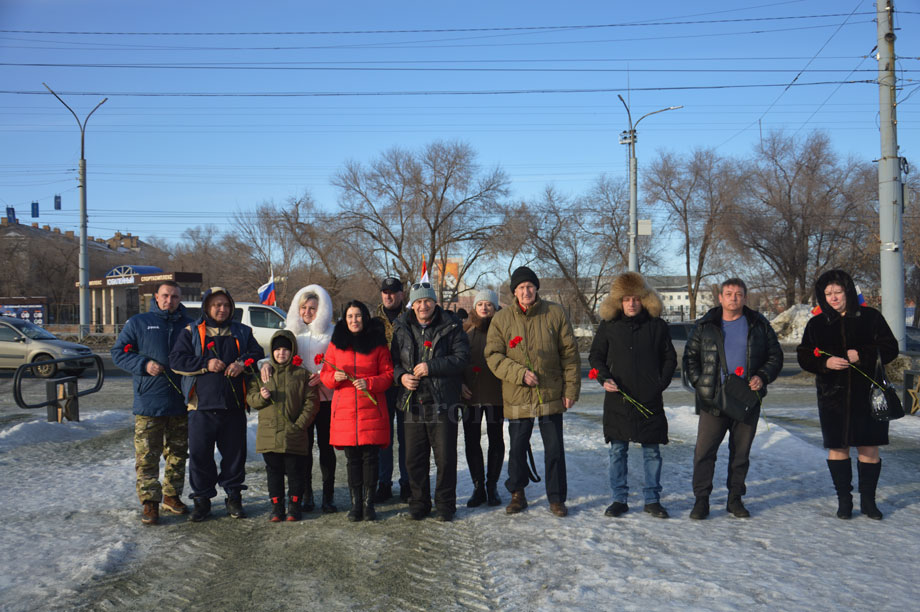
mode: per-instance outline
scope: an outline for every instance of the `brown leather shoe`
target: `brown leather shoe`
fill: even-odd
[[[523,488],[522,490],[516,491],[512,493],[511,501],[506,508],[506,514],[514,514],[519,513],[527,507],[527,502]]]
[[[145,501],[143,504],[143,510],[141,520],[143,524],[154,525],[158,523],[159,515],[159,504],[154,501]]]
[[[187,514],[189,511],[188,507],[184,504],[178,496],[171,496],[167,495],[163,497],[161,504],[165,509],[174,514],[181,515]]]
[[[568,515],[568,510],[564,502],[551,502],[549,508],[551,513],[558,517],[564,517]]]

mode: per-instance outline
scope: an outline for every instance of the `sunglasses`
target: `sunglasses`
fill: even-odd
[[[416,283],[412,285],[412,289],[415,290],[421,288],[429,289],[432,288],[431,284],[428,282],[424,282],[420,283]]]

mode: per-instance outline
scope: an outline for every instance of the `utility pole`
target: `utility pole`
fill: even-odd
[[[877,40],[878,76],[880,101],[879,110],[881,153],[878,165],[879,189],[880,268],[882,312],[899,344],[901,351],[905,349],[904,275],[902,226],[903,208],[903,193],[901,181],[901,159],[898,152],[896,107],[897,86],[896,88],[893,17],[894,11],[893,0],[877,0]]]
[[[76,120],[81,133],[81,155],[79,163],[79,175],[78,179],[80,195],[80,239],[79,262],[79,311],[80,317],[79,336],[82,340],[89,332],[90,305],[89,294],[89,273],[87,231],[86,163],[85,156],[85,128],[90,117],[107,99],[106,97],[93,108],[82,123],[72,108],[57,95],[47,84],[42,84],[70,111]]]
[[[641,120],[651,115],[671,110],[683,108],[683,106],[672,106],[647,113],[641,117],[633,125],[629,106],[619,93],[618,97],[625,107],[629,123],[629,129],[620,134],[619,144],[629,144],[629,163],[630,199],[628,238],[629,242],[628,257],[628,270],[632,272],[638,272],[637,255],[637,240],[638,230],[637,207],[637,161],[635,152],[636,134],[636,129]]]

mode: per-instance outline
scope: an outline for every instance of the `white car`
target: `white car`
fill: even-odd
[[[249,302],[236,302],[233,320],[247,325],[252,329],[254,337],[268,356],[270,351],[270,340],[275,331],[284,328],[286,320],[286,313],[278,307]],[[201,315],[201,302],[183,302],[188,316],[196,320]]]

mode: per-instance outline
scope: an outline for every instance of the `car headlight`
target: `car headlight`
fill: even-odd
[[[80,353],[78,350],[66,348],[61,350],[62,355],[79,355]]]

